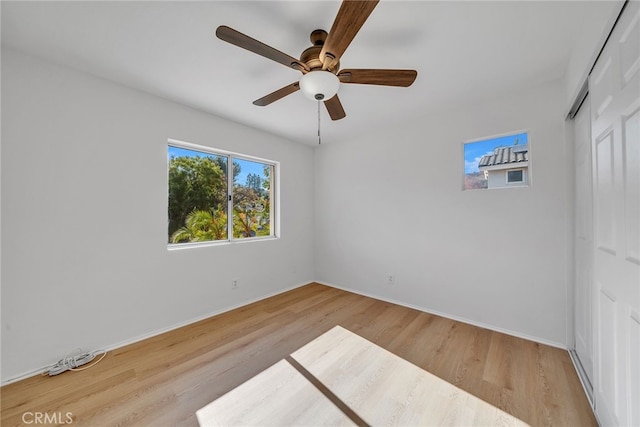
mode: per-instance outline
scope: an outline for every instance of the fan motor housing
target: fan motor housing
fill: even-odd
[[[323,64],[319,57],[320,54],[327,36],[327,32],[318,28],[312,32],[311,31],[310,40],[314,45],[304,50],[300,56],[300,61],[303,62],[312,70],[322,69]],[[339,69],[339,61],[332,68],[327,70],[337,75]]]

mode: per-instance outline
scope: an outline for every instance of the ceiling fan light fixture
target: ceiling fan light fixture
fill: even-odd
[[[335,96],[340,86],[340,81],[336,75],[328,71],[312,71],[302,76],[299,83],[300,89],[307,98],[314,101],[328,100]]]

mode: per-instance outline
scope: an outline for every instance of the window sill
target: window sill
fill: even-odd
[[[222,246],[248,243],[270,241],[277,240],[280,238],[277,236],[266,236],[262,237],[255,237],[251,238],[217,241],[172,244],[167,245],[167,250],[171,252],[197,248],[208,247]]]

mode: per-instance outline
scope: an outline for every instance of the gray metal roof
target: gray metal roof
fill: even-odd
[[[479,167],[484,167],[509,164],[513,163],[528,162],[528,149],[527,145],[517,145],[513,146],[496,148],[492,154],[484,155],[479,162]]]

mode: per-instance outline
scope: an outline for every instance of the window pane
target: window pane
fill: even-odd
[[[523,180],[523,170],[511,170],[507,172],[507,181],[511,183],[512,182],[522,182]]]
[[[228,239],[227,226],[227,187],[227,157],[199,151],[172,146],[168,146],[168,243],[204,242],[209,241],[224,240]]]
[[[272,235],[271,216],[271,194],[273,171],[273,165],[241,159],[234,159],[233,217],[234,238],[245,238]]]
[[[506,183],[518,182],[528,185],[529,164],[528,133],[519,133],[470,142],[464,144],[464,190],[506,187]],[[512,171],[516,174],[511,175],[511,171],[507,173],[507,179],[505,183],[505,172],[515,167],[519,168]],[[516,179],[518,175],[521,179]]]

